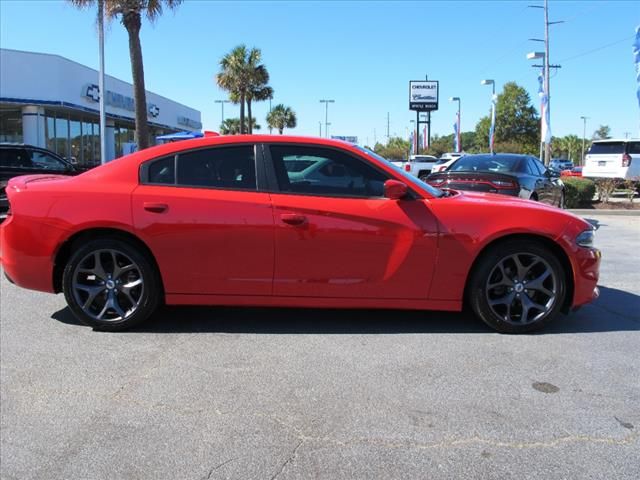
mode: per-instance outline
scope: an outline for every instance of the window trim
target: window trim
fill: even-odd
[[[394,180],[403,181],[396,178],[381,168],[377,165],[362,158],[345,149],[321,144],[293,142],[267,142],[259,144],[262,148],[263,161],[267,179],[265,192],[284,195],[302,196],[309,197],[335,198],[369,200],[391,200],[384,196],[366,196],[341,194],[294,192],[281,190],[277,178],[274,162],[270,148],[272,146],[280,146],[318,148],[337,152],[348,156],[357,161],[362,162],[382,174],[388,180]],[[403,200],[413,200],[423,198],[417,194],[409,184],[401,182],[408,186],[408,196]]]
[[[166,155],[161,155],[145,161],[139,165],[138,184],[141,185],[158,186],[176,188],[199,189],[247,192],[261,192],[259,176],[258,144],[254,142],[243,142],[239,143],[228,143],[216,145],[210,145],[184,150],[177,151]],[[185,185],[177,183],[178,177],[178,159],[180,155],[186,154],[202,150],[222,149],[236,147],[245,147],[253,146],[256,187],[252,188],[243,188],[223,187],[200,185]],[[171,157],[173,155],[174,167],[174,183],[158,183],[149,181],[149,170],[151,165],[158,161]]]

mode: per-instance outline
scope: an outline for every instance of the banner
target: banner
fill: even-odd
[[[489,144],[490,152],[493,153],[494,151],[494,139],[495,129],[496,115],[497,95],[494,94],[492,97],[491,123],[490,127],[489,136]]]
[[[542,72],[538,77],[539,84],[539,88],[538,93],[540,97],[541,101],[541,142],[547,143],[551,143],[551,139],[550,118],[548,106],[548,96],[544,88],[544,76]]]
[[[425,151],[429,149],[429,139],[427,133],[427,129],[426,125],[423,129],[423,147]]]
[[[640,108],[640,25],[636,29],[636,35],[632,50],[633,52],[636,71],[637,89],[637,97],[639,106]]]

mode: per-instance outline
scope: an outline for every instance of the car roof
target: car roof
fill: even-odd
[[[636,142],[640,141],[640,139],[633,138],[629,138],[621,139],[609,138],[611,139],[602,139],[592,140],[592,143],[604,143],[613,142],[617,143],[621,142],[625,143],[630,142]]]

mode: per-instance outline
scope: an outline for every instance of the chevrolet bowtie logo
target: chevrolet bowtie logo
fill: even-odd
[[[150,115],[155,118],[156,117],[159,115],[159,111],[160,111],[159,107],[153,104],[149,106],[148,111],[149,115]]]
[[[94,102],[98,102],[100,99],[100,93],[99,88],[96,84],[92,84],[87,86],[85,94],[86,97],[94,101]]]

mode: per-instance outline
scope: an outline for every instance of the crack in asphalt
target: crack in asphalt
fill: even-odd
[[[288,464],[293,461],[299,449],[305,441],[304,439],[301,439],[289,456],[281,466],[279,470],[271,477],[271,480],[275,480],[285,469]]]
[[[227,464],[237,459],[238,458],[232,458],[220,464],[211,468],[208,473],[205,477],[201,477],[205,480],[210,480],[213,473]]]

